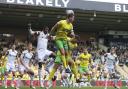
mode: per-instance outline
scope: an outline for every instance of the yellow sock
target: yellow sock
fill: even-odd
[[[77,79],[77,77],[78,73],[77,68],[73,62],[72,68],[71,66],[71,69],[73,73],[75,78]]]
[[[48,78],[49,81],[53,79],[51,78],[53,78],[55,73],[57,69],[55,68],[54,67],[50,73],[49,77]]]
[[[67,64],[66,59],[64,55],[61,55],[61,58],[63,62],[64,68],[67,68]]]
[[[72,57],[68,54],[65,56],[66,60],[70,60],[71,58]]]
[[[80,79],[84,78],[83,77],[82,73],[81,75],[80,73]]]
[[[87,76],[88,80],[89,82],[91,78],[91,76],[90,75]]]
[[[4,80],[4,75],[1,75],[1,80]]]
[[[0,75],[0,80],[2,80],[2,75]]]

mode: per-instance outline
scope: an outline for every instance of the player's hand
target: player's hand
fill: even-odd
[[[48,38],[48,39],[53,40],[55,40],[55,36],[53,36],[49,35]]]
[[[50,40],[53,38],[51,37],[53,36],[49,35],[46,37]]]

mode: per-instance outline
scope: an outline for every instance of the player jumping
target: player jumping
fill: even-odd
[[[66,70],[66,72],[71,72],[68,68],[68,66],[66,62],[69,57],[68,52],[68,35],[73,36],[74,36],[73,25],[72,24],[74,20],[74,14],[73,10],[67,10],[66,15],[67,13],[67,19],[65,20],[61,20],[54,25],[51,31],[51,36],[53,33],[56,37],[55,38],[55,42],[57,47],[61,54],[61,56],[60,56],[64,66]]]
[[[37,50],[36,48],[38,63],[39,69],[38,70],[39,78],[40,86],[43,87],[44,85],[43,86],[44,79],[43,81],[42,76],[45,76],[43,75],[42,74],[42,65],[45,59],[48,59],[46,57],[50,56],[51,55],[55,55],[53,52],[47,49],[48,42],[49,36],[48,31],[48,27],[46,27],[41,31],[32,31],[31,27],[29,30],[29,31],[31,35],[37,35]]]
[[[51,72],[50,73],[48,80],[49,81],[51,81],[55,73],[60,65],[63,64],[64,68],[65,68],[65,72],[67,73],[71,73],[70,69],[68,67],[67,60],[70,59],[69,50],[68,40],[68,36],[70,36],[74,37],[75,35],[74,36],[73,26],[72,24],[74,20],[74,14],[73,10],[67,10],[67,18],[66,20],[62,20],[56,23],[52,29],[51,31],[51,35],[55,35],[55,42],[58,49],[57,54],[55,61],[55,64]],[[48,88],[47,86],[46,88]]]

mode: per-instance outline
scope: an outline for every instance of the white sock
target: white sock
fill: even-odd
[[[17,80],[16,88],[17,86],[19,89],[20,86],[21,78],[20,76]]]
[[[4,80],[2,80],[2,87],[4,84]]]
[[[66,87],[68,87],[68,83],[67,79],[64,79],[64,81],[66,85]]]
[[[5,74],[4,79],[4,84],[6,87],[7,83],[7,76]]]
[[[65,87],[66,86],[66,82],[65,79],[62,79],[63,86]]]
[[[32,76],[34,75],[30,76],[30,80],[31,78],[30,82],[30,86],[34,86],[33,85],[34,76]]]
[[[107,88],[107,84],[108,80],[106,78],[105,80],[105,88]]]
[[[46,69],[49,69],[54,63],[55,62],[51,61],[47,64]]]
[[[11,84],[13,84],[14,78],[16,77],[12,76]]]
[[[40,86],[43,86],[42,77],[42,70],[40,69],[38,69],[38,73],[39,77]]]

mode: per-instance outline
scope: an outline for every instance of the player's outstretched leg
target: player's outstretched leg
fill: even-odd
[[[45,89],[49,89],[52,85],[52,78],[53,78],[55,73],[60,65],[59,64],[55,64],[52,70],[49,75],[47,85],[45,88]]]

